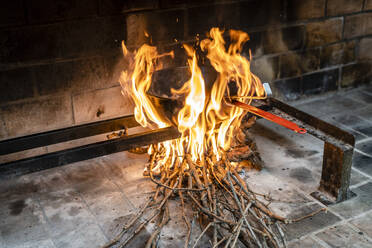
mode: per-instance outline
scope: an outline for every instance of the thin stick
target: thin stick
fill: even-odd
[[[241,222],[238,228],[235,238],[233,242],[232,247],[235,247],[237,240],[240,234],[243,222]]]
[[[156,208],[153,212],[155,214],[151,215],[151,217],[146,219],[130,236],[120,245],[121,248],[125,246],[131,239],[143,229],[145,225],[158,215],[160,213]]]
[[[201,210],[208,215],[212,217],[214,217],[219,220],[230,225],[236,225],[237,223],[226,220],[222,218],[221,217],[214,214],[205,208],[201,206],[199,202],[194,198],[190,192],[187,192],[190,197],[199,208]]]
[[[283,244],[285,248],[287,247],[287,242],[283,231],[278,222],[275,222],[275,226],[276,226],[279,233],[281,237],[282,241]]]
[[[217,205],[215,185],[212,185],[212,202],[213,200],[212,206],[213,212],[216,216],[217,214],[217,208],[216,204]],[[214,246],[217,242],[217,224],[215,223],[216,219],[214,217],[214,222],[213,239],[213,244]]]
[[[304,216],[297,218],[293,220],[288,221],[290,222],[298,222],[302,220],[313,216],[323,211],[326,211],[326,208],[322,208],[320,209],[319,209]]]
[[[228,170],[227,174],[227,178],[228,180],[234,196],[235,201],[238,206],[244,220],[253,238],[256,242],[259,247],[261,248],[262,246],[262,245],[257,238],[254,232],[251,227],[251,226],[247,220],[244,213],[243,212],[242,208],[238,199],[237,196],[235,189],[230,178],[230,173]]]
[[[132,217],[128,224],[127,224],[123,227],[121,232],[109,243],[102,247],[103,248],[107,248],[112,246],[116,244],[129,229],[142,215],[149,205],[153,200],[153,199],[154,198],[150,197],[143,207],[140,210],[136,215]]]
[[[223,237],[221,240],[216,243],[213,247],[214,248],[218,247],[219,245],[227,239],[227,237]]]
[[[145,247],[146,248],[150,248],[150,247],[153,243],[154,239],[157,238],[163,226],[168,222],[170,218],[169,216],[169,212],[168,203],[165,207],[165,208],[162,220],[155,232],[152,234],[147,243]]]
[[[277,245],[280,246],[280,244],[276,237],[276,236],[272,231],[272,230],[268,228],[268,227],[262,219],[257,216],[255,212],[250,209],[251,210],[249,210],[252,215],[258,220],[268,233],[269,234],[268,236],[271,240],[271,242],[273,238],[275,242],[272,242],[277,248],[276,244]]]
[[[194,225],[195,219],[195,217],[194,217],[191,222],[191,223],[187,239],[185,243],[185,244],[184,248],[188,248],[189,247],[190,239],[192,234],[192,230]]]
[[[287,219],[283,217],[273,213],[265,207],[256,199],[254,202],[255,206],[258,208],[270,217],[281,221],[286,223],[287,221]],[[247,190],[236,177],[232,176],[235,182],[240,186],[247,197],[249,200],[249,196],[252,194],[249,194]]]
[[[211,226],[215,223],[213,222],[209,222],[209,223],[206,227],[198,237],[195,242],[193,246],[193,248],[195,248],[197,244],[201,238],[204,234],[209,228]]]

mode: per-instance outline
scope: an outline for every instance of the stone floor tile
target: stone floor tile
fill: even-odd
[[[355,151],[353,157],[353,167],[358,169],[363,172],[371,176],[372,176],[372,158],[368,156],[366,156]]]
[[[365,234],[372,238],[372,213],[371,211],[367,213],[354,219],[350,221],[351,224],[355,226]]]
[[[339,214],[345,218],[348,218],[353,217],[368,211],[372,209],[372,183],[371,181],[352,190],[356,195],[356,196],[346,201],[333,205],[329,206],[330,209],[335,212]]]
[[[344,225],[338,225],[327,229],[315,235],[331,247],[340,247],[361,248],[372,248],[372,243],[367,239],[363,233],[359,233],[354,230],[347,225],[343,224]]]
[[[305,234],[306,234],[319,230],[323,228],[334,224],[341,220],[340,219],[340,218],[328,211],[329,212],[321,212],[312,217],[304,219],[298,222],[291,223],[286,226],[286,231],[288,239],[289,240],[299,238]]]
[[[5,244],[5,243],[1,235],[0,236],[0,247],[6,247]]]
[[[370,83],[368,84],[360,90],[362,90],[362,91],[368,94],[372,94],[372,83]]]
[[[268,199],[270,199],[270,208],[277,214],[286,218],[296,218],[305,212],[305,208],[315,202],[305,195],[299,191],[295,187],[286,180],[284,180],[265,169],[261,171],[249,171],[245,173],[243,177],[250,189],[255,192],[266,195]],[[269,203],[265,198],[259,197],[265,204]]]
[[[356,145],[356,148],[362,152],[354,151],[353,162],[353,167],[358,169],[367,174],[372,176],[372,140],[368,140],[361,142]]]
[[[328,115],[330,116],[326,116],[322,117],[322,120],[328,122],[328,123],[340,128],[341,129],[354,135],[355,139],[356,142],[360,141],[364,139],[368,138],[368,136],[360,132],[355,130],[350,127],[345,125],[340,122],[338,122],[334,116],[335,115]]]
[[[92,247],[100,247],[107,243],[107,241],[98,226],[94,224],[90,223],[85,223],[87,224],[82,225],[78,228],[72,231],[62,233],[59,235],[53,237],[53,242],[57,248],[63,248],[67,247],[71,248]]]
[[[372,102],[372,95],[369,94],[365,92],[364,93],[365,89],[359,89],[361,90],[353,91],[351,92],[346,94],[345,97],[346,97],[353,100],[360,102],[363,104],[371,104]]]
[[[355,170],[352,169],[350,182],[350,186],[352,186],[359,183],[365,182],[370,179],[369,178],[363,175]]]
[[[296,105],[295,103],[294,107],[306,113],[318,118],[324,116],[324,113],[318,110],[320,109],[315,106],[314,108],[313,102],[315,102],[315,100],[312,102],[308,102]],[[315,103],[319,104],[318,101]],[[320,104],[322,104],[321,102]]]
[[[334,122],[335,123],[339,123],[344,125],[365,135],[366,136],[371,136],[372,134],[372,122],[371,122],[360,117],[352,113],[343,113],[341,114],[331,115],[330,117]]]
[[[301,135],[278,125],[265,120],[259,120],[254,127],[251,128],[252,134],[255,138],[258,149],[262,158],[267,165],[274,166],[289,163],[297,159],[306,158],[317,154],[321,155],[323,152],[323,142],[309,134]]]
[[[86,183],[98,186],[108,180],[102,172],[100,167],[95,159],[89,159],[91,160],[87,160],[75,163],[69,164],[63,167],[63,169],[65,173],[65,181],[72,185],[76,185]]]
[[[364,134],[355,130],[346,127],[344,130],[350,133],[354,136],[356,142],[360,142],[368,138],[369,137]]]
[[[368,139],[370,140],[367,140],[363,142],[358,143],[356,147],[363,152],[367,154],[372,156],[372,139]]]
[[[129,200],[133,206],[137,208],[145,202],[149,195],[148,193],[155,191],[155,184],[147,177],[143,177],[143,171],[148,158],[146,154],[143,155],[133,154],[125,152],[115,154],[111,159],[104,161],[105,167],[105,171],[108,173],[108,177],[112,179],[115,184],[118,185],[121,190]]]
[[[55,167],[57,168],[53,168],[46,170],[37,172],[25,175],[22,176],[22,178],[27,185],[36,185],[34,186],[38,188],[37,189],[34,193],[50,192],[64,190],[72,186],[66,181],[66,176],[62,168],[60,167]]]
[[[53,240],[63,239],[63,235],[72,232],[76,230],[82,230],[84,226],[89,225],[94,225],[98,226],[94,217],[89,211],[86,207],[80,196],[76,191],[69,189],[65,190],[53,192],[40,194],[39,196],[39,200],[42,207],[43,207],[44,213],[47,219],[47,223],[49,234]]]
[[[295,106],[295,107],[300,109],[308,113],[313,114],[318,117],[330,114],[332,114],[344,112],[348,112],[348,110],[351,114],[355,109],[360,108],[360,103],[354,100],[350,99],[345,100],[345,98],[341,96],[337,95],[332,97],[316,100],[299,105]]]
[[[358,109],[356,109],[354,113],[361,117],[370,121],[372,121],[372,106],[366,106],[366,107]]]
[[[5,204],[9,210],[5,212],[3,207],[0,220],[0,234],[4,243],[5,243],[6,247],[10,247],[23,245],[24,243],[47,239],[49,238],[44,226],[45,222],[42,212],[37,202],[30,198],[25,199],[20,199],[16,201],[12,201],[7,204]]]
[[[283,181],[285,181],[289,183],[295,187],[300,189],[308,194],[312,193],[318,189],[320,181],[322,166],[322,157],[318,156],[314,156],[306,159],[297,159],[289,163],[276,166],[265,165],[270,174],[271,174]]]
[[[310,237],[306,237],[308,238],[297,240],[293,241],[295,242],[291,242],[288,244],[288,248],[321,248],[325,247],[323,246],[316,241]]]
[[[4,180],[0,180],[0,200],[5,199],[3,200],[10,201],[13,199],[24,198],[31,197],[32,195],[40,190],[40,186],[35,183],[36,182],[31,182],[26,180],[22,177],[12,178],[14,179]]]
[[[129,201],[123,194],[119,187],[110,181],[108,181],[99,187],[92,187],[91,190],[85,187],[86,191],[80,191],[81,196],[88,207],[97,220],[100,226],[107,237],[113,238],[113,233],[108,231],[115,219],[119,219],[123,217],[127,216],[132,213],[133,205]]]
[[[31,241],[27,242],[14,246],[11,247],[13,248],[36,248],[34,247],[41,248],[56,248],[52,240],[50,239],[44,239],[46,240]]]

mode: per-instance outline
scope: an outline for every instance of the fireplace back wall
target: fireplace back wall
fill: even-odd
[[[124,39],[130,48],[137,48],[146,40],[144,29],[150,34],[152,42],[164,51],[173,49],[178,54],[182,54],[181,43],[193,43],[197,34],[201,37],[213,26],[229,29],[240,29],[249,33],[251,38],[243,52],[248,56],[250,48],[253,56],[252,70],[263,80],[271,82],[275,97],[288,101],[307,96],[353,87],[371,81],[372,57],[372,0],[249,0],[245,1],[147,0],[88,0],[60,0],[56,1],[38,0],[29,1],[15,0],[3,3],[0,13],[0,139],[4,139],[128,114],[132,112],[128,102],[121,96],[118,81],[122,64],[120,43]],[[172,66],[183,65],[186,58],[182,55],[172,62]]]

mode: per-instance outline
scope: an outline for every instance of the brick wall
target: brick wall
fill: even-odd
[[[250,48],[253,55],[252,71],[259,75],[263,81],[271,82],[275,95],[285,100],[293,100],[302,97],[356,86],[370,81],[372,65],[372,0],[253,0],[237,1],[207,0],[203,1],[191,0],[60,0],[53,1],[40,0],[15,0],[3,2],[0,15],[0,139],[89,122],[130,113],[127,102],[120,95],[120,88],[117,82],[120,71],[121,52],[120,43],[123,39],[132,49],[145,42],[144,29],[150,34],[152,42],[164,51],[173,49],[179,57],[171,62],[173,66],[184,65],[185,59],[181,46],[182,42],[192,43],[197,35],[202,38],[206,31],[215,26],[226,28],[242,29],[250,34],[251,39],[243,51],[248,55]]]

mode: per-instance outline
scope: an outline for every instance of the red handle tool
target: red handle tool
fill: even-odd
[[[242,108],[256,115],[271,121],[287,128],[301,134],[305,134],[308,130],[301,128],[296,124],[292,122],[278,116],[272,114],[250,105],[240,102],[241,101],[232,100],[231,103],[235,106]]]

